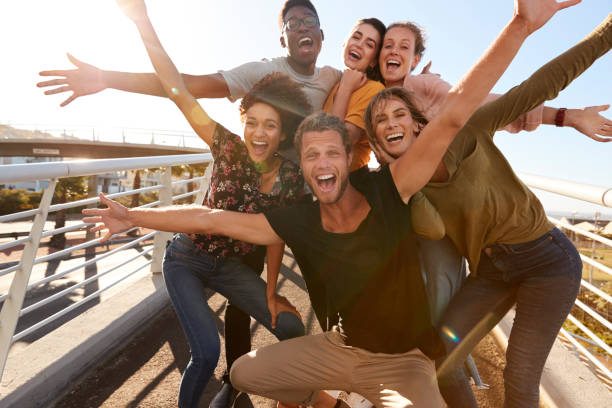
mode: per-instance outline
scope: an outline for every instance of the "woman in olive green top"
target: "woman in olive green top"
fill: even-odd
[[[579,44],[542,67],[528,79],[499,98],[476,111],[451,144],[428,185],[422,190],[443,218],[447,234],[462,254],[468,259],[472,273],[457,295],[453,298],[440,325],[449,351],[454,350],[442,371],[461,361],[474,345],[498,322],[510,305],[516,303],[516,314],[507,351],[507,364],[504,374],[506,407],[538,407],[540,376],[554,340],[577,295],[580,283],[582,265],[578,252],[568,239],[548,221],[542,205],[536,197],[519,179],[492,140],[495,131],[547,100],[552,99],[612,46],[612,13],[604,22]],[[367,132],[380,163],[390,162],[407,150],[427,121],[415,107],[408,92],[401,88],[388,88],[373,99],[366,113]]]

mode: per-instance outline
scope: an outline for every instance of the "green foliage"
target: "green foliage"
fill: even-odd
[[[4,215],[38,208],[42,196],[42,192],[33,192],[22,189],[10,189],[4,188],[0,190],[0,215]]]
[[[29,203],[28,196],[25,189],[10,189],[4,188],[0,190],[0,215],[4,215],[16,212],[25,211],[33,208]]]
[[[86,177],[82,176],[83,177],[71,177],[59,179],[56,186],[52,203],[61,203],[79,200],[85,198],[87,194],[87,186]]]

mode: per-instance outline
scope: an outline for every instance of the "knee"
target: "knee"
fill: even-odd
[[[201,333],[194,336],[188,336],[191,353],[191,358],[192,364],[214,369],[217,365],[220,354],[220,341],[216,332],[214,337]]]
[[[276,329],[274,330],[275,334],[279,340],[284,340],[292,338],[304,336],[306,331],[302,322],[295,314],[287,312],[283,312],[278,315]]]
[[[253,367],[252,358],[249,354],[245,354],[236,360],[232,365],[230,372],[230,381],[233,387],[243,392],[249,393],[253,393],[251,382],[256,374]]]

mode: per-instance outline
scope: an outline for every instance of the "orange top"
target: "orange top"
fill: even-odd
[[[372,98],[384,88],[383,84],[369,79],[362,87],[353,92],[349,100],[345,121],[349,122],[365,131],[364,117],[366,109]],[[371,150],[365,132],[360,139],[353,147],[353,160],[350,167],[350,171],[358,169],[368,164],[370,157]],[[337,92],[339,86],[338,82],[331,91],[326,101],[323,106],[323,111],[330,113],[332,109],[334,98]]]

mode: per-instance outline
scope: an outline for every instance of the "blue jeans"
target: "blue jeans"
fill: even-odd
[[[553,343],[577,296],[581,278],[582,264],[577,250],[561,231],[556,228],[533,241],[517,244],[497,244],[483,250],[477,275],[468,278],[457,295],[452,300],[441,322],[444,341],[450,354],[447,358],[450,368],[464,360],[465,356],[505,314],[512,304],[516,303],[516,313],[508,344],[504,374],[505,398],[504,407],[537,408],[539,403],[539,384],[544,365]]]
[[[256,319],[281,340],[304,335],[304,326],[296,315],[289,313],[282,313],[278,316],[276,328],[272,329],[265,291],[267,284],[237,257],[221,259],[208,255],[197,248],[187,236],[177,235],[166,251],[163,266],[163,275],[169,295],[190,346],[191,358],[183,374],[179,395],[179,408],[197,407],[200,398],[217,364],[220,353],[220,342],[215,321],[216,317],[207,302],[205,288],[212,289],[227,298],[230,302]]]

